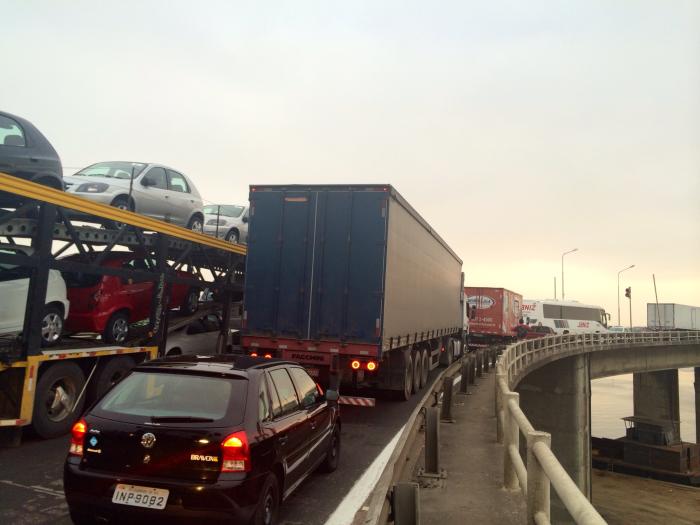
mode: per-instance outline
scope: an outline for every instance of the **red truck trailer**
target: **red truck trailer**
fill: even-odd
[[[465,287],[465,293],[467,297],[470,315],[470,326],[469,347],[483,347],[495,344],[509,343],[517,340],[516,328],[522,315],[522,295],[503,288],[483,287]]]

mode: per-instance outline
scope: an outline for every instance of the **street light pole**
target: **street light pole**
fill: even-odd
[[[635,265],[633,264],[629,266],[625,268],[624,268],[618,272],[617,287],[617,298],[618,322],[618,326],[621,326],[620,317],[620,302],[619,298],[620,284],[620,277],[621,273],[627,270],[635,267]]]
[[[578,251],[578,250],[579,249],[575,248],[573,249],[563,253],[561,257],[561,276],[562,274],[561,282],[562,300],[566,299],[565,298],[564,279],[564,256],[571,253]]]

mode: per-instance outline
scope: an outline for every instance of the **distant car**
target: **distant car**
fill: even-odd
[[[35,126],[25,119],[0,111],[0,172],[20,178],[45,185],[58,190],[64,190],[61,161],[53,146]],[[0,206],[8,207],[16,205],[19,201],[16,196],[0,193]]]
[[[0,334],[13,334],[22,332],[25,315],[31,268],[5,263],[0,263],[0,327]],[[69,301],[67,297],[66,285],[60,273],[55,270],[49,270],[49,278],[41,329],[41,340],[43,346],[53,346],[59,342],[63,331],[64,321],[69,311]],[[33,254],[33,248],[25,246],[0,244],[0,254],[29,256]]]
[[[248,229],[249,210],[247,205],[208,205],[204,207],[204,233],[224,239],[230,242],[247,244]]]
[[[319,467],[327,473],[336,470],[339,462],[341,427],[336,391],[323,392],[305,370],[295,363],[240,355],[211,357],[187,356],[155,360],[138,366],[94,405],[74,427],[64,468],[63,487],[73,523],[219,523],[269,525],[276,523],[280,503]]]
[[[67,272],[62,273],[68,287],[68,297],[71,302],[71,310],[66,322],[66,329],[70,332],[89,332],[100,333],[105,342],[122,344],[128,339],[131,324],[149,318],[154,285],[151,280],[126,279],[118,276]],[[200,289],[174,282],[171,287],[170,305],[186,314],[194,314],[198,308]],[[107,256],[101,264],[105,267],[134,269],[149,271],[155,267],[155,262],[128,252],[113,252]],[[73,255],[66,258],[70,260],[81,256]],[[177,272],[184,277],[190,277],[184,272]]]
[[[166,356],[185,355],[214,355],[218,338],[223,322],[221,317],[216,314],[209,314],[180,328],[173,330],[168,335],[166,345]],[[234,337],[238,333],[236,330],[229,330]]]
[[[175,224],[202,233],[204,220],[202,199],[191,179],[179,172],[163,165],[134,162],[102,162],[86,167],[73,175],[64,178],[67,192],[101,203],[132,211],[160,220]],[[133,173],[133,185],[130,183]],[[131,184],[131,197],[129,197]]]

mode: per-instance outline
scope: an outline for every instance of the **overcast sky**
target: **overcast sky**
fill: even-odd
[[[469,285],[504,286],[533,299],[553,297],[553,276],[560,280],[562,251],[579,248],[565,259],[566,298],[604,306],[616,322],[617,271],[633,263],[637,267],[623,274],[622,287],[632,285],[634,324],[646,324],[645,302],[654,300],[652,273],[656,274],[660,301],[700,305],[700,2],[679,0],[479,2],[331,1],[305,2],[128,2],[0,0],[3,40],[0,108],[32,120],[54,144],[65,166],[78,168],[104,159],[166,163],[190,175],[208,202],[246,202],[250,183],[392,183],[462,257]],[[629,317],[623,296],[623,321]]]

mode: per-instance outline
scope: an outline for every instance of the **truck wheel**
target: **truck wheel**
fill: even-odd
[[[412,393],[413,385],[413,363],[411,353],[408,349],[404,353],[404,386],[403,390],[399,392],[400,400],[406,401],[410,399]]]
[[[113,314],[108,321],[102,335],[105,342],[115,344],[122,344],[128,339],[129,331],[128,313],[121,311]]]
[[[420,354],[422,363],[422,367],[421,382],[420,387],[422,388],[427,385],[430,371],[430,361],[429,354],[428,350],[424,348]]]
[[[421,387],[422,365],[421,350],[417,350],[412,353],[412,359],[414,364],[413,383],[413,393],[417,393]]]
[[[59,436],[68,432],[81,413],[85,400],[84,396],[78,398],[85,382],[85,377],[80,367],[72,362],[55,363],[48,368],[40,375],[37,385],[32,424],[37,434],[43,438],[50,438]]]
[[[440,352],[440,364],[447,366],[451,365],[453,361],[454,350],[450,340],[445,343],[444,350]]]
[[[93,401],[99,398],[108,390],[113,386],[122,380],[135,365],[134,360],[128,356],[123,356],[119,357],[114,357],[105,362],[100,363],[87,389],[88,399]]]

